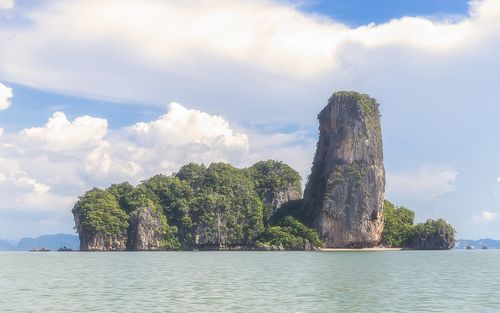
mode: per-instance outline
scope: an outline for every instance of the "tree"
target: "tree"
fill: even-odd
[[[80,218],[80,224],[86,231],[93,232],[101,232],[108,235],[117,235],[126,232],[128,225],[128,216],[126,212],[120,208],[118,201],[112,193],[105,190],[94,188],[79,198],[73,209],[73,213]]]
[[[213,163],[206,171],[204,180],[199,192],[191,202],[192,218],[194,222],[202,245],[253,245],[257,236],[263,231],[262,202],[255,190],[253,182],[246,172],[224,163]]]
[[[280,193],[296,194],[299,198],[302,194],[301,178],[300,174],[284,162],[272,160],[258,162],[247,169],[247,170],[253,181],[257,192],[264,205],[263,210],[264,221],[267,223],[278,207],[272,207],[272,199],[277,198]]]
[[[434,220],[428,219],[425,223],[421,223],[414,226],[408,238],[408,246],[415,249],[436,250],[444,250],[453,248],[455,243],[455,229],[443,219]]]
[[[384,202],[384,230],[382,236],[382,241],[385,246],[392,247],[400,247],[404,246],[412,230],[415,216],[414,212],[404,207],[398,207],[386,200]]]
[[[321,239],[319,233],[314,229],[308,227],[298,220],[291,216],[287,216],[276,225],[267,227],[258,240],[258,246],[280,247],[287,250],[304,250],[307,242],[314,247],[320,247],[324,245],[324,243]]]

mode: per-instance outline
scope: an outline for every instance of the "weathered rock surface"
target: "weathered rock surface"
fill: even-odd
[[[451,237],[449,233],[436,232],[425,237],[412,240],[407,244],[407,248],[419,250],[447,250],[452,249],[455,245],[455,240]]]
[[[111,193],[97,188],[93,188],[85,193],[75,204],[72,210],[75,222],[75,228],[79,234],[81,251],[117,251],[126,249],[127,238],[128,216],[119,206],[117,199]]]
[[[127,249],[137,251],[162,250],[162,240],[164,239],[164,235],[166,222],[165,218],[156,210],[155,210],[150,207],[145,208],[139,208],[131,212],[129,221]]]
[[[276,190],[266,190],[263,200],[263,204],[270,207],[270,216],[279,208],[284,204],[288,202],[293,200],[297,200],[302,198],[302,190],[299,188],[295,188],[292,186],[288,187],[290,188],[274,191]]]
[[[113,235],[109,235],[101,233],[93,233],[95,234],[84,233],[82,237],[80,234],[80,251],[122,251],[126,249],[126,244],[127,240],[126,235],[121,236]]]
[[[311,219],[325,241],[327,247],[369,247],[379,244],[384,225],[383,220],[383,206],[385,183],[380,116],[377,102],[368,96],[353,92],[336,92],[329,100],[328,104],[320,113],[318,117],[320,134],[311,174],[304,193],[304,204]]]
[[[79,235],[80,241],[80,251],[122,251],[126,249],[127,235],[126,230],[119,234],[107,234],[103,232],[93,231],[86,229],[80,221],[79,215],[75,213],[74,217],[75,221],[76,229]]]

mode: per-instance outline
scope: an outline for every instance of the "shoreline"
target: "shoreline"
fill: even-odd
[[[398,251],[407,250],[409,249],[399,248],[393,248],[379,247],[376,247],[372,248],[320,248],[316,251],[321,252],[374,252],[393,251]]]

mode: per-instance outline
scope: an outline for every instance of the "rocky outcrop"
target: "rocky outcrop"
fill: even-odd
[[[263,205],[270,207],[270,216],[279,208],[284,204],[288,202],[293,200],[297,200],[302,198],[302,190],[293,186],[288,186],[290,187],[286,189],[276,190],[266,190],[264,194],[263,201]]]
[[[385,182],[385,176],[383,162],[382,139],[379,112],[377,102],[368,96],[354,92],[335,92],[329,100],[328,105],[318,114],[320,134],[310,176],[304,194],[304,204],[309,216],[325,241],[327,247],[370,247],[379,244],[384,225],[383,220],[383,206]]]
[[[452,249],[455,245],[455,231],[452,226],[442,219],[435,220],[429,219],[424,223],[415,225],[407,241],[406,246],[407,248],[421,250],[445,250]]]
[[[262,201],[264,208],[264,220],[268,221],[279,208],[289,201],[297,200],[302,198],[302,187],[300,174],[288,165],[280,161],[272,160],[258,162],[247,169],[255,184],[256,189],[259,196]]]
[[[75,227],[79,235],[80,243],[80,251],[122,251],[126,249],[127,239],[127,235],[126,230],[118,234],[111,234],[99,231],[93,230],[88,228],[81,222],[80,215],[74,213]],[[75,209],[73,212],[75,213]]]
[[[85,232],[80,235],[80,251],[122,251],[126,249],[126,245],[127,239],[126,234],[118,235],[111,235],[98,232],[92,233]]]
[[[111,194],[103,190],[95,188],[84,193],[75,204],[72,210],[75,222],[75,228],[79,234],[81,251],[120,251],[126,249],[127,238],[128,216],[124,211],[120,209],[117,199]]]
[[[455,241],[448,236],[437,233],[432,234],[432,235],[414,240],[410,241],[406,247],[406,248],[418,250],[446,250],[453,249],[455,245]]]
[[[166,230],[166,220],[164,216],[156,210],[150,207],[145,208],[138,208],[130,213],[127,249],[137,251],[162,250],[163,248],[162,242],[164,239],[164,234]]]

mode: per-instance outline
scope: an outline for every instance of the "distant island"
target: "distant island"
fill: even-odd
[[[27,251],[35,249],[43,249],[43,248],[55,251],[63,247],[67,247],[68,249],[75,250],[79,250],[79,240],[78,236],[71,234],[63,234],[59,233],[59,234],[44,235],[34,238],[25,237],[18,241],[18,242],[10,240],[0,240],[0,251]]]
[[[273,160],[261,161],[247,168],[239,169],[225,163],[214,163],[207,167],[200,164],[189,163],[172,175],[157,175],[135,186],[126,182],[112,185],[105,189],[94,188],[81,196],[73,208],[76,229],[80,239],[80,250],[84,251],[215,250],[314,250],[324,248],[401,247],[411,249],[452,249],[455,241],[455,230],[443,220],[430,220],[414,226],[414,212],[384,200],[385,179],[379,106],[376,100],[367,95],[349,91],[335,92],[318,117],[320,134],[312,169],[303,195],[300,174],[285,163]]]
[[[461,239],[457,240],[455,247],[455,249],[500,249],[500,240],[496,240],[488,238],[483,238],[485,239],[473,240]]]

